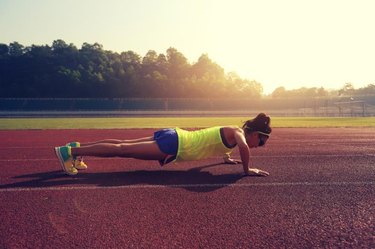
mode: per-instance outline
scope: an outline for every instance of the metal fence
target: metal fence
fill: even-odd
[[[254,99],[232,99],[228,98],[222,99],[175,99],[171,98],[167,99],[136,98],[98,99],[81,98],[77,99],[61,98],[6,98],[0,99],[0,115],[4,116],[21,115],[86,115],[221,115],[246,115],[261,112],[265,112],[275,116],[375,116],[375,96],[359,96],[354,99],[350,97],[303,98],[288,98],[274,99],[270,98]]]

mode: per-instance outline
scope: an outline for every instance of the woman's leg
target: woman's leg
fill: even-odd
[[[149,141],[153,141],[153,137],[149,136],[151,137],[138,138],[138,139],[125,140],[113,139],[108,139],[92,142],[85,143],[81,143],[80,147],[86,146],[98,144],[107,143],[114,144],[131,143],[136,143]]]
[[[80,156],[85,156],[108,157],[124,157],[140,159],[147,160],[160,160],[164,159],[167,155],[160,150],[156,142],[152,140],[146,140],[141,142],[121,143],[117,144],[113,143],[96,143],[91,145],[71,148],[71,152],[73,157]]]

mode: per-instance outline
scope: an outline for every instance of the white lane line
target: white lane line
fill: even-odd
[[[284,182],[262,183],[242,183],[227,184],[223,183],[213,184],[177,184],[155,185],[148,185],[144,184],[136,185],[110,186],[74,186],[66,187],[68,186],[54,187],[36,187],[34,188],[26,187],[6,188],[0,189],[0,193],[5,192],[17,192],[40,191],[59,191],[82,190],[95,190],[118,189],[152,189],[175,188],[218,188],[222,187],[241,188],[260,187],[297,186],[356,186],[371,185],[375,185],[375,181],[368,181],[366,182]]]
[[[22,146],[6,147],[2,147],[1,145],[0,149],[17,149],[15,150],[22,149],[30,149],[35,150],[46,149],[50,149],[50,150],[57,146],[57,145],[55,146],[32,146],[34,147],[26,146]]]
[[[371,156],[369,157],[375,156],[375,154],[370,154],[365,154],[326,154],[318,155],[320,154],[299,155],[278,155],[274,156],[270,155],[270,156],[266,155],[258,156],[250,156],[253,158],[294,158],[315,157],[358,157]],[[25,158],[21,159],[0,159],[0,162],[22,162],[31,161],[29,162],[38,161],[55,161],[58,159],[54,158],[50,158],[30,159]],[[87,157],[90,158],[90,161],[103,160],[109,160],[107,159],[116,160],[122,160],[125,158],[99,158]]]

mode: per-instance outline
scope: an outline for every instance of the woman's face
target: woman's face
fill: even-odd
[[[249,148],[257,148],[259,146],[264,146],[268,139],[268,137],[264,135],[260,134],[257,132],[252,132],[246,135],[246,141]]]

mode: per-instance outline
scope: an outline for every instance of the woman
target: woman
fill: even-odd
[[[173,129],[164,129],[155,132],[153,136],[131,140],[124,140],[110,139],[84,144],[80,144],[76,141],[65,146],[55,148],[55,152],[65,173],[69,175],[74,175],[78,173],[77,169],[83,169],[88,168],[81,159],[84,156],[107,157],[124,157],[145,160],[158,160],[161,166],[167,163],[172,162],[198,160],[215,156],[223,155],[224,162],[230,164],[242,163],[245,175],[250,175],[269,176],[268,172],[259,169],[249,168],[250,148],[255,148],[259,146],[264,146],[268,139],[272,130],[270,126],[270,117],[261,112],[254,119],[246,121],[241,128],[237,126],[232,126],[214,127],[193,131],[187,131],[179,128]],[[241,161],[237,161],[231,158],[230,154],[237,145],[239,149]]]

